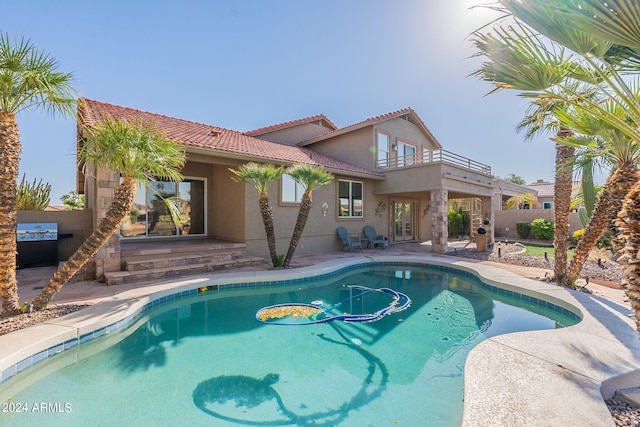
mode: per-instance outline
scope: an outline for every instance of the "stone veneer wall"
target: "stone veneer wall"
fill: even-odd
[[[447,248],[448,230],[447,218],[448,208],[448,190],[433,190],[431,193],[431,201],[430,205],[431,209],[431,228],[432,250],[435,253],[445,254]]]
[[[116,189],[120,183],[120,178],[119,174],[101,169],[96,173],[94,230],[99,223],[106,215],[115,194]],[[103,280],[105,272],[121,271],[120,237],[120,233],[114,233],[108,240],[106,244],[98,251],[94,257],[96,270],[96,279]]]

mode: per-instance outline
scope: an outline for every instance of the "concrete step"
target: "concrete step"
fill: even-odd
[[[160,267],[142,270],[111,272],[105,273],[105,281],[107,285],[114,285],[155,281],[161,281],[173,278],[209,273],[261,264],[265,262],[263,258],[245,256],[240,258],[214,261],[204,263],[188,264],[165,267]]]
[[[244,255],[244,250],[228,250],[226,251],[203,253],[192,253],[183,255],[167,254],[158,255],[152,259],[132,260],[125,260],[124,265],[124,270],[130,272],[166,268],[171,268],[201,264],[207,264],[222,261],[229,261],[242,258]]]

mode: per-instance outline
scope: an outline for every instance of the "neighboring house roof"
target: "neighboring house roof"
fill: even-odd
[[[399,117],[406,116],[407,120],[408,120],[420,128],[433,142],[436,148],[442,148],[441,144],[440,144],[424,123],[412,108],[405,108],[400,110],[384,114],[369,118],[361,122],[323,134],[297,144],[301,146],[306,146],[340,135],[350,132],[385,121]]]
[[[323,114],[313,116],[296,120],[276,124],[245,132],[246,135],[253,136],[257,136],[268,133],[278,130],[281,130],[309,123],[317,122],[321,122],[322,126],[333,130],[337,130],[339,128]]]
[[[546,182],[538,180],[538,182],[526,185],[526,187],[531,189],[537,191],[537,195],[540,199],[540,197],[554,197],[554,183]]]
[[[85,127],[102,121],[104,116],[135,121],[151,122],[159,129],[167,133],[168,138],[178,141],[188,148],[203,149],[209,150],[218,154],[244,158],[248,160],[289,163],[299,163],[319,165],[331,170],[349,174],[362,175],[381,179],[384,175],[334,158],[305,148],[277,143],[254,138],[237,131],[230,130],[219,127],[148,112],[85,98],[80,98],[78,112],[80,124]]]
[[[538,198],[553,197],[555,193],[554,189],[556,184],[550,182],[546,182],[540,179],[535,182],[524,186],[538,192]],[[572,186],[572,196],[581,191],[582,185],[580,181],[573,181]]]

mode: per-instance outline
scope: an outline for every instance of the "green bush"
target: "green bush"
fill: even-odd
[[[528,239],[531,233],[531,223],[529,222],[516,222],[516,230],[519,237],[523,239]]]
[[[449,208],[448,213],[448,236],[457,236],[462,234],[463,230],[463,225],[462,216],[460,212],[452,208]]]
[[[578,243],[579,241],[582,237],[585,231],[584,229],[578,229],[580,230],[576,230],[572,235],[572,237],[575,243]]]
[[[553,239],[554,234],[553,223],[550,221],[542,218],[538,218],[531,222],[531,232],[534,238],[541,240],[549,240]]]

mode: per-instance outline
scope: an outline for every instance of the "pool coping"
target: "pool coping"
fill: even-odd
[[[615,426],[603,398],[611,398],[616,389],[635,386],[640,382],[640,338],[626,308],[598,297],[522,277],[510,272],[466,259],[426,254],[418,256],[388,256],[380,255],[341,259],[296,269],[242,272],[197,276],[186,280],[162,282],[157,285],[130,290],[106,299],[88,308],[23,330],[0,336],[0,388],[11,377],[50,356],[94,338],[128,326],[145,309],[178,296],[196,294],[199,287],[258,288],[255,282],[270,281],[286,286],[296,279],[316,277],[374,262],[423,263],[465,271],[479,277],[486,285],[535,297],[542,295],[554,304],[581,315],[582,321],[571,327],[556,330],[521,332],[502,335],[487,339],[472,350],[467,358],[464,375],[464,395],[463,426],[495,426],[516,425],[539,426],[559,425],[568,426]]]

